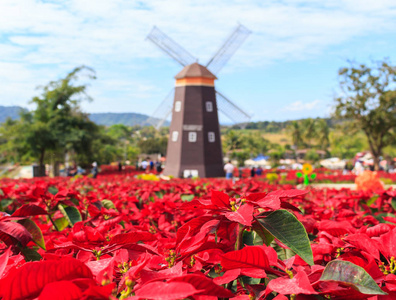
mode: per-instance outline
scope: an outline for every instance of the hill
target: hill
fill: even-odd
[[[89,118],[94,122],[99,125],[112,126],[110,125],[121,124],[128,126],[143,125],[141,124],[148,125],[144,122],[150,117],[147,115],[138,113],[134,113],[93,113],[89,114]],[[279,133],[289,125],[293,121],[285,121],[281,122],[271,121],[260,121],[256,122],[251,122],[246,125],[245,129],[250,130],[254,129],[263,130],[268,133]],[[19,111],[26,109],[18,106],[0,106],[0,123],[3,123],[9,116],[13,119],[19,119]],[[332,119],[325,119],[330,128],[333,128],[337,122]],[[238,124],[230,127],[235,129],[239,129]],[[170,124],[167,120],[164,124],[164,126],[169,126]],[[229,124],[228,126],[224,124],[222,127],[226,128],[230,128]]]
[[[253,129],[264,130],[265,132],[272,133],[276,133],[280,132],[285,129],[294,121],[302,121],[305,119],[301,119],[299,120],[277,121],[264,121],[250,122],[246,124],[245,128],[246,130]],[[336,124],[340,123],[341,122],[330,118],[324,118],[327,124],[330,128],[334,128]],[[235,125],[231,127],[234,129],[238,129],[238,125]],[[320,119],[322,118],[318,118],[316,119]]]
[[[133,113],[92,113],[88,115],[90,119],[97,124],[100,125],[110,126],[116,124],[122,124],[128,126],[132,126],[140,124],[144,122],[149,116],[143,114]]]
[[[144,124],[144,123],[149,117],[148,115],[136,113],[92,113],[88,115],[90,119],[97,124],[100,125],[110,126],[116,124],[122,124],[128,126],[132,126]],[[0,123],[3,123],[9,117],[13,119],[19,119],[19,112],[26,109],[18,106],[0,106]],[[164,126],[169,126],[169,122],[165,122]]]
[[[19,117],[19,113],[21,110],[25,110],[24,108],[17,106],[0,106],[0,123],[4,123],[9,116],[12,119],[18,119]]]

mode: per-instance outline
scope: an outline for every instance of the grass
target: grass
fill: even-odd
[[[272,143],[283,145],[283,146],[287,144],[291,145],[292,143],[292,141],[291,136],[286,134],[286,133],[281,132],[279,133],[263,133],[263,137],[268,140]]]

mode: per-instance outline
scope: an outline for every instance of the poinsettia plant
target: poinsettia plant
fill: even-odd
[[[61,178],[9,180],[4,178],[0,182],[0,258],[0,299],[217,299],[392,299],[396,294],[396,194],[392,190],[374,192],[370,191],[296,189],[291,185],[271,185],[265,181],[246,179],[236,182],[220,179],[203,179],[160,181],[148,181],[111,173],[97,178]]]

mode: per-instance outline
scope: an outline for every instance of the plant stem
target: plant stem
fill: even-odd
[[[48,217],[51,222],[53,225],[56,231],[60,231],[53,220],[49,214],[48,213]]]
[[[243,246],[243,235],[245,226],[241,224],[239,224],[237,237],[235,245],[235,250],[241,250]]]

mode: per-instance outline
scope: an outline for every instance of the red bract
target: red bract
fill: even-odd
[[[396,227],[395,192],[391,190],[378,192],[325,189],[296,190],[293,185],[270,185],[264,177],[256,179],[242,179],[236,182],[222,179],[173,179],[169,181],[148,181],[132,178],[131,173],[120,175],[110,172],[97,178],[50,178],[11,180],[2,178],[0,196],[2,212],[0,222],[0,299],[177,299],[212,300],[218,298],[247,299],[312,299],[316,297],[329,297],[333,299],[391,299],[396,293]],[[333,262],[349,265],[341,277],[328,271]],[[336,180],[336,176],[319,169],[318,178]],[[295,180],[295,171],[286,174],[286,180]],[[356,282],[352,273],[359,275]]]
[[[292,278],[288,278],[282,277],[272,280],[270,282],[267,287],[269,290],[277,292],[284,295],[297,294],[315,294],[319,293],[313,289],[311,285],[308,277],[304,270],[299,268],[296,274]]]
[[[26,246],[31,240],[32,242],[32,236],[26,228],[20,224],[15,222],[9,221],[8,222],[8,217],[2,217],[4,218],[0,218],[0,240],[1,240],[8,246],[12,245],[16,245],[18,241],[22,246]]]
[[[221,264],[225,270],[229,270],[247,268],[259,268],[264,269],[269,268],[269,261],[267,256],[264,250],[259,246],[247,246],[240,250],[236,251],[229,252],[224,255],[221,260]]]
[[[12,271],[0,280],[0,294],[4,300],[13,300],[34,298],[38,296],[47,284],[59,281],[70,280],[81,278],[92,278],[92,273],[87,266],[75,259],[69,258],[64,258],[57,261],[47,261],[27,263],[19,268]]]

